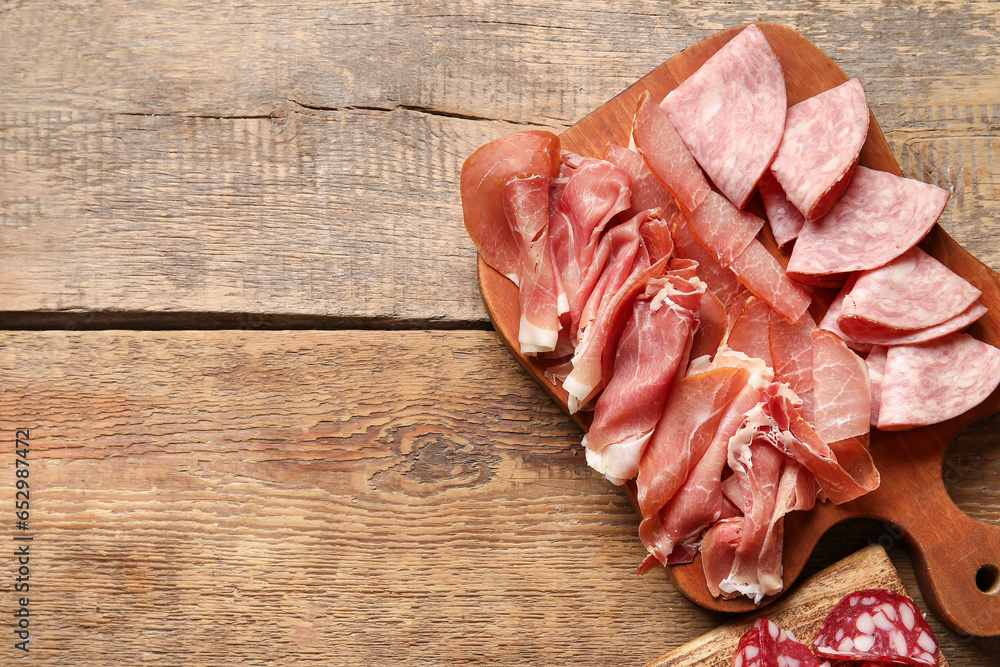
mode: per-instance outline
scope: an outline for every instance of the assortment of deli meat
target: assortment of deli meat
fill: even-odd
[[[638,570],[691,561],[700,550],[709,587],[716,596],[761,598],[782,591],[783,516],[821,502],[845,503],[878,487],[879,476],[869,453],[869,426],[894,431],[951,419],[981,402],[1000,384],[1000,351],[960,331],[985,313],[979,290],[916,246],[941,216],[949,195],[939,187],[857,165],[870,118],[863,87],[854,79],[788,108],[782,68],[759,27],[750,24],[660,102],[643,93],[637,104],[629,147],[609,144],[600,158],[563,151],[557,136],[541,131],[515,133],[479,148],[465,163],[460,183],[466,226],[483,259],[519,287],[520,316],[518,344],[568,396],[569,410],[593,410],[592,424],[583,440],[588,464],[617,484],[633,479],[641,515],[640,536],[649,554]],[[775,241],[793,245],[787,269],[763,245],[765,219],[743,209],[759,191]],[[809,311],[815,288],[841,288],[818,325]]]
[[[810,647],[797,641],[793,634],[762,616],[741,638],[733,658],[733,667],[829,667],[830,661],[821,662],[821,658],[843,661],[862,662],[867,666],[898,664],[933,667],[938,664],[938,644],[923,614],[910,598],[889,589],[866,589],[847,594],[828,614]]]

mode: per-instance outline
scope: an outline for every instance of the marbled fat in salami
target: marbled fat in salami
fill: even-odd
[[[793,633],[785,630],[766,618],[761,617],[757,620],[753,627],[759,631],[764,654],[773,654],[775,658],[775,664],[779,667],[821,667],[823,663],[813,655],[808,646],[797,641]]]
[[[940,422],[958,416],[985,400],[1000,383],[1000,350],[966,334],[956,333],[924,344],[892,346],[888,349],[881,386],[878,428],[882,430],[903,430]]]
[[[783,73],[779,62],[759,27],[752,24],[738,34],[703,64],[700,68],[666,96],[661,104],[690,152],[715,184],[738,209],[744,207],[761,176],[771,163],[780,143],[785,124],[787,100]]]
[[[899,662],[910,665],[925,665],[932,667],[938,664],[938,644],[918,607],[908,597],[887,589],[869,589],[850,593],[841,600],[828,615],[813,642],[813,649],[818,656],[834,659]]]
[[[942,213],[949,196],[947,191],[930,184],[859,166],[846,190],[830,211],[820,219],[806,222],[799,235],[789,261],[787,269],[790,274],[824,275],[871,269],[884,265],[913,247],[928,233]]]
[[[869,116],[864,89],[858,78],[847,82],[790,107],[787,111],[784,133],[777,153],[770,169],[789,200],[806,219],[813,220],[826,213],[846,187],[867,135]]]

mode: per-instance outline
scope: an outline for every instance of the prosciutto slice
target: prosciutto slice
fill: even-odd
[[[632,129],[632,135],[638,150],[652,171],[671,193],[676,201],[684,210],[692,211],[698,207],[711,190],[701,170],[675,129],[666,113],[652,99],[646,90],[640,97]]]
[[[814,508],[818,489],[815,478],[808,470],[790,458],[786,458],[778,484],[775,505],[761,547],[757,565],[757,578],[760,590],[763,595],[771,595],[779,593],[783,587],[782,579],[783,569],[782,565],[784,516],[793,511],[805,511]]]
[[[669,220],[678,209],[671,194],[649,168],[642,156],[638,153],[613,143],[608,143],[603,158],[628,174],[631,180],[631,205],[625,212],[625,216],[632,217],[645,210],[652,209],[659,209],[663,220]]]
[[[787,197],[806,219],[814,220],[827,212],[847,186],[867,134],[870,116],[863,87],[858,79],[851,80],[792,106],[787,111],[784,133],[771,170]]]
[[[858,166],[844,193],[827,214],[817,220],[807,221],[800,233],[792,252],[787,269],[790,274],[814,274],[823,275],[872,269],[883,265],[915,246],[929,231],[940,216],[948,200],[948,192],[933,185]]]
[[[735,303],[746,298],[746,290],[734,273],[729,269],[722,266],[697,238],[691,231],[681,215],[677,215],[673,220],[673,238],[675,245],[675,254],[679,257],[691,259],[698,262],[698,276],[706,282],[710,290],[729,308]]]
[[[602,358],[614,309],[629,284],[650,266],[648,257],[640,251],[642,244],[640,228],[650,217],[650,211],[643,211],[628,222],[614,227],[602,238],[594,261],[589,268],[582,289],[589,289],[590,295],[579,316],[580,337],[571,361],[572,370],[562,383],[570,396],[569,405],[571,413],[588,403],[602,387]]]
[[[605,351],[605,376],[610,378],[596,403],[593,424],[583,440],[589,465],[613,482],[620,484],[636,475],[643,450],[660,416],[674,375],[689,349],[692,332],[697,324],[696,313],[706,286],[696,279],[689,280],[679,275],[686,272],[686,267],[660,278],[647,276],[636,281],[630,289],[635,295],[623,297],[616,306]],[[620,337],[613,333],[621,329]]]
[[[751,239],[749,244],[740,255],[731,262],[729,267],[751,292],[768,303],[791,323],[799,320],[811,304],[811,296],[799,285],[789,279],[779,262],[757,239]]]
[[[559,290],[558,300],[572,313],[582,312],[582,304],[589,296],[580,286],[597,250],[601,234],[609,221],[617,214],[630,206],[630,180],[627,174],[608,162],[584,157],[578,167],[574,168],[564,187],[549,223],[549,240],[557,275]],[[576,322],[570,322],[570,338],[575,340]]]
[[[800,411],[806,420],[812,422],[814,414],[813,407],[814,376],[813,372],[814,322],[807,312],[794,323],[788,323],[786,319],[772,309],[769,314],[768,329],[769,345],[776,381],[785,382],[789,387],[803,402]]]
[[[904,330],[921,329],[941,323],[962,313],[981,296],[981,291],[919,248],[915,247],[882,267],[861,273],[844,301],[843,311],[838,321],[842,329],[850,335],[850,328],[855,320],[881,325],[887,328]]]
[[[796,238],[805,222],[804,217],[787,198],[780,185],[770,172],[766,172],[758,183],[758,188],[773,235],[778,246],[782,247]]]
[[[515,231],[520,242],[520,258],[517,272],[519,288],[520,318],[518,335],[521,353],[528,354],[553,351],[557,343],[560,326],[557,299],[557,286],[548,241],[548,201],[550,180],[547,174],[511,180],[504,188],[503,195],[504,206],[510,225]]]
[[[725,337],[728,327],[728,315],[724,305],[709,289],[705,293],[700,303],[698,313],[698,327],[694,334],[690,356],[694,359],[704,356],[713,357]]]
[[[888,349],[879,401],[878,428],[882,430],[903,430],[940,422],[958,416],[982,402],[1000,385],[1000,350],[966,334],[955,333],[928,343],[895,346]]]
[[[508,223],[503,201],[503,189],[513,178],[533,176],[556,177],[560,167],[558,136],[543,130],[513,133],[482,146],[465,161],[461,175],[461,191],[465,226],[480,254],[489,265],[517,283],[520,241]]]
[[[716,597],[733,598],[739,594],[721,591],[720,584],[732,571],[737,549],[742,542],[744,523],[744,517],[740,516],[721,520],[712,525],[706,532],[701,545],[702,557],[702,564],[709,590]]]
[[[822,329],[812,331],[812,371],[815,384],[815,432],[824,441],[830,443],[850,438],[864,436],[869,432],[871,409],[871,393],[868,370],[865,362],[846,346],[844,342],[833,333]]]
[[[752,296],[745,301],[738,315],[734,317],[727,336],[726,345],[732,350],[744,353],[749,357],[763,360],[767,366],[774,368],[774,362],[771,355],[769,327],[771,309],[764,301]]]
[[[661,105],[691,153],[711,179],[737,208],[743,208],[764,171],[768,168],[778,149],[785,123],[787,100],[783,73],[779,62],[759,27],[752,24],[738,34],[703,64],[699,69],[665,97]]]
[[[714,192],[709,192],[700,206],[689,214],[685,215],[688,226],[694,235],[711,254],[718,263],[725,267],[744,252],[754,239],[764,223],[762,219],[751,213],[739,210],[723,197]]]

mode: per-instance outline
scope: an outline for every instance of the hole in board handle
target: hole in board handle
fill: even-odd
[[[980,567],[975,577],[977,588],[984,593],[990,595],[994,595],[1000,592],[1000,570],[996,565],[988,564]]]

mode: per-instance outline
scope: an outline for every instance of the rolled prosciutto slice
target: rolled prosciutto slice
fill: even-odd
[[[769,224],[778,246],[782,247],[796,238],[805,222],[804,218],[797,208],[788,200],[780,185],[770,172],[766,172],[758,183],[758,187]]]
[[[584,276],[594,257],[604,228],[613,217],[630,206],[630,178],[626,173],[608,162],[591,158],[582,158],[564,186],[549,224],[549,240],[558,282],[558,300],[572,313],[579,313],[589,294],[580,289]],[[571,322],[570,330],[571,338],[575,338],[576,322]]]
[[[684,210],[692,211],[700,205],[710,190],[703,173],[673,126],[668,116],[651,98],[647,90],[640,97],[631,132],[637,148],[652,171],[671,193],[676,201]]]
[[[892,431],[909,429],[944,421],[962,414],[985,400],[1000,384],[1000,350],[966,334],[955,333],[928,343],[894,346],[888,349],[879,400],[878,429]]]
[[[689,266],[660,277],[650,276],[653,268],[629,287],[633,295],[622,298],[616,307],[604,356],[606,368],[602,373],[610,378],[597,400],[592,425],[584,439],[588,464],[612,482],[620,484],[636,475],[643,450],[660,416],[674,375],[689,351],[692,333],[697,323],[696,313],[705,287],[696,277],[684,278]]]
[[[942,213],[949,196],[948,192],[933,185],[858,166],[846,190],[827,214],[817,220],[807,221],[800,233],[792,252],[787,269],[790,274],[824,275],[872,269],[884,265],[913,247],[928,233]]]
[[[558,136],[542,131],[528,131],[510,134],[480,147],[464,163],[461,175],[461,193],[466,229],[484,260],[492,267],[516,283],[520,253],[520,241],[508,223],[503,201],[503,188],[514,178],[532,176],[557,176],[560,168],[560,146]]]
[[[869,119],[869,112],[863,87],[857,78],[794,105],[787,110],[784,132],[777,153],[771,166],[771,171],[789,200],[807,220],[814,220],[827,212],[847,186],[867,134]]]
[[[638,153],[610,142],[606,148],[603,158],[628,174],[631,179],[631,205],[625,212],[626,217],[632,217],[645,210],[659,208],[662,218],[669,221],[678,209],[672,195],[650,169],[642,156]]]
[[[752,24],[738,34],[703,64],[699,69],[665,97],[661,105],[691,153],[711,179],[737,208],[743,208],[764,171],[768,168],[778,148],[785,125],[787,100],[783,73],[779,62],[759,27]]]
[[[515,231],[520,243],[520,257],[517,271],[519,290],[520,315],[518,338],[521,352],[528,355],[555,350],[560,327],[557,299],[557,283],[548,242],[548,203],[550,179],[547,174],[513,179],[504,187],[503,202],[509,223]]]

